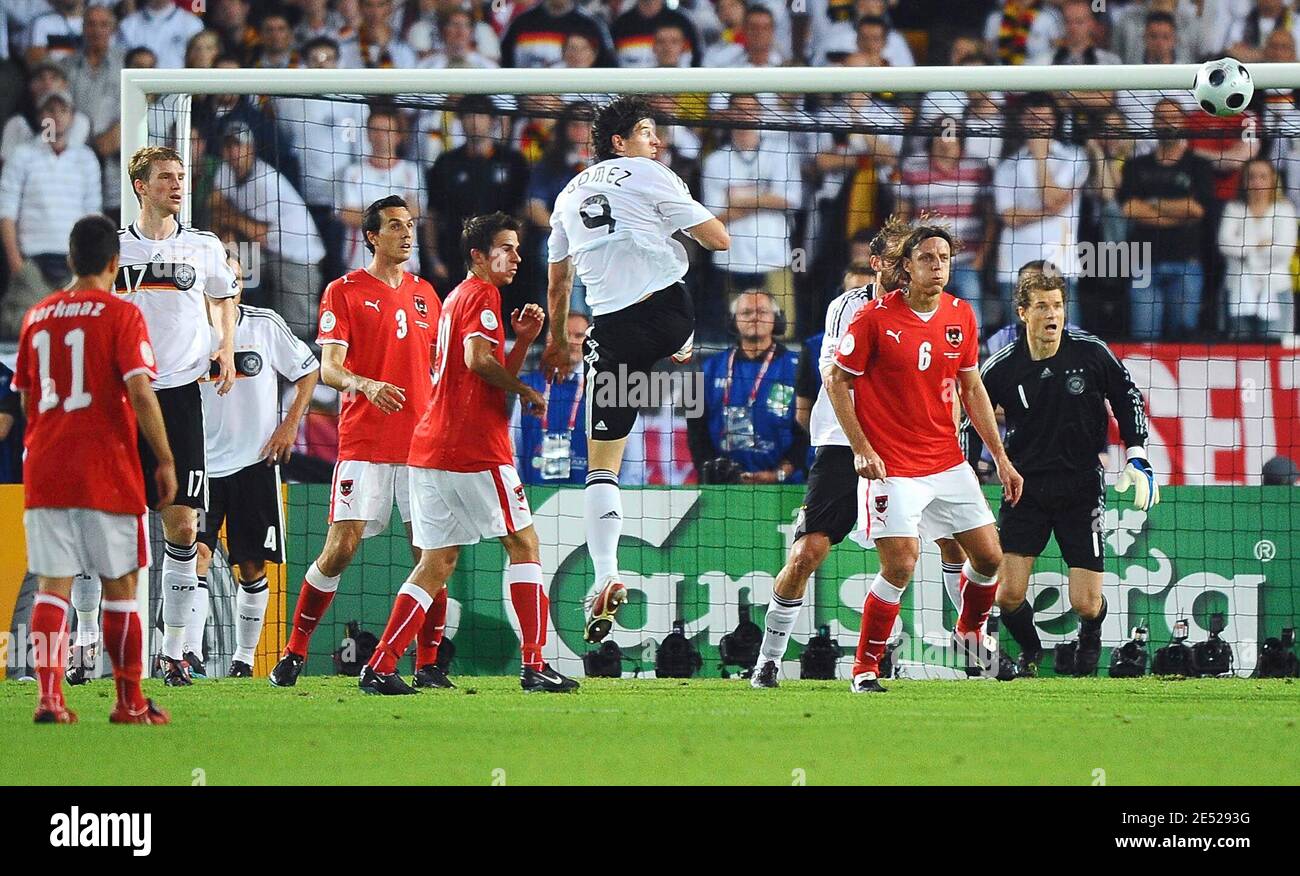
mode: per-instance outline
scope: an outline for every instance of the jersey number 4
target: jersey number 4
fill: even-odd
[[[71,384],[68,395],[62,399],[63,409],[69,412],[89,407],[93,397],[84,390],[84,366],[85,334],[83,329],[74,329],[64,334],[63,343],[70,349],[71,361]],[[51,336],[48,330],[40,330],[32,336],[31,343],[38,357],[40,392],[38,411],[43,413],[56,407],[61,399],[51,375]]]
[[[609,233],[614,233],[616,226],[616,221],[612,216],[610,202],[604,194],[595,194],[582,201],[579,207],[579,215],[585,227],[589,229],[596,229],[606,225]]]

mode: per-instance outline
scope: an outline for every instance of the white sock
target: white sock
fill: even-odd
[[[623,509],[616,475],[608,470],[597,469],[589,471],[584,492],[584,506],[585,526],[588,548],[594,567],[595,579],[598,585],[609,577],[617,577],[619,573],[617,551],[623,523]]]
[[[191,618],[193,604],[197,587],[196,559],[197,555],[196,542],[184,547],[166,541],[162,569],[162,611],[164,630],[162,653],[164,657],[177,660],[182,658],[187,626]]]
[[[74,644],[80,647],[94,646],[98,644],[100,635],[99,614],[102,589],[101,580],[96,576],[76,575],[73,581],[70,601],[77,618],[77,629]]]
[[[202,658],[205,632],[209,613],[210,595],[206,576],[199,576],[198,581],[198,588],[195,592],[190,618],[186,625],[184,640],[184,652],[191,652]]]
[[[269,591],[265,575],[255,580],[242,583],[236,601],[235,609],[236,613],[235,633],[236,647],[232,659],[252,666],[254,659],[254,653],[262,632],[265,614],[269,598]]]
[[[764,622],[765,631],[760,650],[760,662],[766,660],[776,661],[779,665],[784,656],[791,632],[797,620],[802,607],[802,599],[786,599],[773,592]]]
[[[954,563],[942,562],[942,576],[945,590],[954,609],[959,612],[961,604],[960,582],[962,569],[962,563]]]

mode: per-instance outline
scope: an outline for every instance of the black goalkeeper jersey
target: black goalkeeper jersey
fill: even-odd
[[[991,355],[980,373],[994,407],[1002,406],[1006,425],[1005,446],[1012,463],[1023,476],[1090,472],[1100,469],[1099,455],[1107,449],[1110,416],[1112,411],[1126,447],[1146,446],[1148,431],[1144,401],[1127,370],[1103,341],[1085,332],[1067,329],[1056,354],[1049,358],[1033,361],[1023,331],[1016,341]],[[982,444],[968,418],[963,419],[961,437],[968,461],[975,465],[982,452]]]

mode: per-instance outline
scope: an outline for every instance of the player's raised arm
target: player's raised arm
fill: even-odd
[[[401,410],[405,401],[405,392],[403,388],[381,381],[355,374],[344,366],[347,348],[337,344],[329,344],[322,347],[321,379],[325,384],[343,392],[359,392],[384,413],[395,413]]]
[[[545,322],[545,315],[540,306],[534,303],[529,303],[522,309],[515,309],[511,315],[511,324],[516,337],[516,341],[507,357],[506,366],[510,373],[517,377],[526,358],[528,350],[541,331]]]
[[[152,388],[152,378],[143,372],[131,376],[125,380],[127,397],[137,417],[140,433],[148,444],[158,462],[154,475],[158,498],[156,508],[168,507],[175,498],[177,487],[174,458],[167,437],[160,407],[155,393]]]
[[[542,360],[544,374],[549,378],[564,379],[571,369],[571,358],[566,330],[567,320],[553,318]],[[568,314],[574,271],[571,257],[566,257],[561,260],[549,262],[548,271],[548,311],[552,316]],[[556,225],[551,233],[554,238]]]
[[[958,384],[963,407],[971,424],[980,438],[989,449],[1008,499],[1013,505],[1018,502],[1023,485],[1023,479],[1010,461],[999,434],[993,407],[978,370],[972,368],[958,372]]]

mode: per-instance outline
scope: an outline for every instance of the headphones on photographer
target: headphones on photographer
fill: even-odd
[[[774,315],[774,323],[773,334],[774,338],[782,338],[786,333],[788,326],[786,317],[779,303],[773,294],[763,289],[748,289],[734,296],[729,305],[729,317],[727,325],[728,332],[733,336],[739,337],[737,318],[740,298],[747,294],[757,294],[766,297],[772,307]]]

